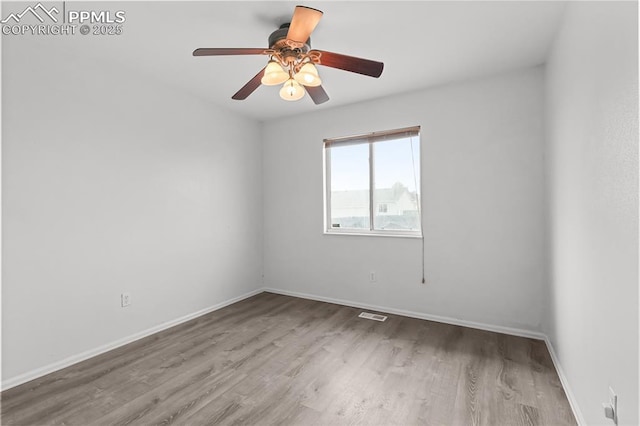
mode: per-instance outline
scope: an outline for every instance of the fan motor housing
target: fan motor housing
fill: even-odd
[[[268,41],[270,48],[276,50],[280,50],[284,48],[289,48],[286,42],[286,38],[289,30],[290,23],[284,23],[276,30],[270,35]],[[312,39],[308,38],[305,44],[306,50],[310,49]]]

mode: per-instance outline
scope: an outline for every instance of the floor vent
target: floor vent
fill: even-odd
[[[382,322],[386,320],[387,316],[380,315],[366,312],[362,312],[359,316],[361,318],[369,319]]]

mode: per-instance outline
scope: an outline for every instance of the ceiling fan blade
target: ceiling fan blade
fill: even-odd
[[[286,39],[302,43],[306,43],[322,16],[323,12],[322,11],[304,6],[296,6],[289,28]]]
[[[312,86],[305,86],[305,88],[311,98],[316,105],[321,104],[329,100],[329,97],[325,91],[322,86],[310,87]]]
[[[262,48],[199,48],[193,51],[193,56],[208,56],[231,55],[258,55],[265,54],[266,49]]]
[[[377,78],[381,75],[384,67],[384,63],[371,60],[319,50],[313,50],[308,53],[319,52],[320,54],[320,58],[318,64],[321,65],[348,71]]]
[[[261,79],[264,75],[265,67],[248,82],[237,92],[232,96],[232,99],[237,100],[244,100],[252,93],[261,85]]]

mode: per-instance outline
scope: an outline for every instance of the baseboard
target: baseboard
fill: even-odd
[[[547,338],[543,333],[522,329],[500,326],[458,319],[450,317],[440,316],[375,305],[361,303],[349,300],[338,299],[310,294],[272,288],[263,288],[264,291],[279,294],[319,301],[354,307],[358,308],[367,309],[414,318],[467,327],[477,329],[539,340],[544,340]]]
[[[164,323],[115,341],[70,357],[66,358],[62,360],[3,381],[0,387],[2,391],[6,390],[75,364],[146,337],[150,335],[164,330],[209,313],[263,292],[263,289],[258,289],[225,301],[212,306]]]
[[[570,387],[553,346],[547,335],[545,335],[545,343],[549,352],[557,373],[559,377],[575,418],[579,426],[586,426],[587,424],[583,417],[576,399]]]

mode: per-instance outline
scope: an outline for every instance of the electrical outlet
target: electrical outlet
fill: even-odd
[[[375,271],[370,271],[370,282],[376,282],[377,280],[377,275]]]
[[[610,386],[609,388],[609,403],[602,403],[603,406],[605,417],[611,419],[615,425],[618,425],[618,420],[617,399],[617,395]]]
[[[130,306],[131,302],[131,297],[129,293],[122,293],[121,296],[121,307],[125,307]]]

